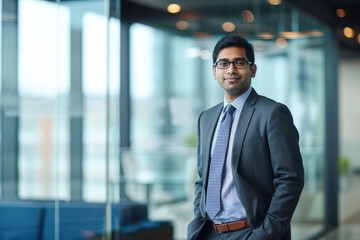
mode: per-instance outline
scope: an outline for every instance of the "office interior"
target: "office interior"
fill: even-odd
[[[328,1],[264,0],[199,0],[195,1],[177,0],[0,0],[1,25],[0,106],[0,239],[186,239],[186,228],[193,216],[194,183],[197,178],[196,132],[198,115],[204,110],[222,101],[223,93],[212,76],[212,49],[219,38],[232,32],[244,36],[253,44],[258,73],[251,83],[256,92],[288,105],[300,134],[300,145],[305,171],[305,187],[292,221],[292,238],[296,240],[323,238],[360,214],[360,107],[360,81],[360,20],[356,13],[360,6],[357,0]]]

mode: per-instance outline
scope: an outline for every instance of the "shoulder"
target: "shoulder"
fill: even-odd
[[[269,112],[273,111],[274,109],[281,108],[288,108],[283,104],[267,97],[260,95],[259,94],[255,104],[253,105],[255,108],[259,108],[264,111]]]
[[[246,101],[244,106],[246,106],[258,108],[270,108],[277,107],[275,106],[282,104],[271,99],[262,95],[257,94],[257,93],[254,88],[252,90]]]
[[[257,99],[256,100],[252,106],[253,107],[263,116],[266,115],[270,117],[274,115],[281,114],[289,117],[292,118],[291,113],[288,107],[284,104],[276,101],[267,97],[261,95],[257,95]]]

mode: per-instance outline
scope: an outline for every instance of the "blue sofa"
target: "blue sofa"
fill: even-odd
[[[74,202],[59,202],[56,207],[54,202],[38,201],[16,201],[12,202],[0,201],[0,240],[24,239],[33,240],[55,240],[55,234],[58,229],[59,239],[66,240],[101,239],[105,231],[105,204],[96,203]],[[173,226],[170,222],[149,221],[147,214],[147,205],[124,201],[119,204],[112,204],[112,229],[113,239],[153,239],[151,238],[168,240],[172,239]],[[54,224],[58,221],[58,225]],[[59,226],[56,230],[55,226]]]
[[[35,204],[27,202],[20,204],[16,202],[0,202],[0,240],[25,239],[38,239],[41,230],[40,227],[45,210],[39,204]]]

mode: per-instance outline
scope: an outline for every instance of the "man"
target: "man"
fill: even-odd
[[[298,143],[299,137],[290,112],[286,106],[265,97],[258,95],[251,86],[251,78],[255,77],[257,67],[254,63],[254,51],[252,45],[238,35],[228,35],[219,40],[213,51],[213,71],[214,77],[224,91],[224,102],[217,105],[212,108],[201,113],[198,122],[198,172],[200,179],[195,183],[194,220],[188,225],[188,239],[230,239],[287,240],[291,239],[290,226],[290,221],[299,199],[303,186],[304,172]]]

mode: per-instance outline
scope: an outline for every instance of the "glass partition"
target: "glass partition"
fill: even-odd
[[[229,32],[242,34],[252,42],[256,50],[257,75],[252,84],[258,93],[284,103],[291,109],[295,123],[300,133],[300,143],[306,174],[306,184],[293,221],[293,239],[305,239],[322,230],[324,221],[325,103],[325,52],[326,26],[286,2],[274,7],[266,1],[230,1],[228,7],[220,11],[214,1],[184,1],[184,14],[172,15],[158,14],[165,10],[165,1],[121,1],[125,23],[119,20],[119,1],[105,0],[65,0],[61,1],[29,0],[0,0],[1,69],[0,168],[0,215],[5,217],[0,219],[0,239],[69,239],[73,238],[86,239],[114,238],[119,239],[156,239],[161,236],[167,239],[186,239],[186,228],[193,216],[194,183],[197,178],[196,138],[197,120],[200,112],[222,101],[223,94],[212,74],[212,50],[217,40]],[[130,129],[130,147],[122,148],[120,129]],[[131,100],[121,95],[127,91],[121,84],[130,81]],[[124,105],[130,108],[130,115],[121,113]],[[6,216],[20,216],[13,222]],[[123,72],[129,69],[129,77]]]
[[[110,17],[109,1],[83,1],[8,0],[0,2],[3,9],[1,38],[5,45],[6,51],[1,48],[2,68],[1,97],[1,139],[7,138],[6,144],[1,140],[1,182],[0,215],[4,217],[0,221],[0,239],[101,239],[107,234],[108,240],[112,233],[119,232],[121,213],[127,216],[131,205],[119,206],[119,180],[120,176],[119,153],[119,131],[120,57],[120,21],[118,17]],[[118,10],[113,6],[111,14],[116,15]]]
[[[200,34],[192,31],[191,27],[199,26],[201,19],[188,20],[184,13],[184,20],[180,17],[163,28],[159,27],[158,21],[142,20],[146,24],[135,23],[130,27],[131,57],[131,97],[132,115],[131,134],[132,146],[124,159],[131,158],[133,170],[124,172],[125,176],[129,171],[137,182],[125,186],[130,199],[150,203],[150,215],[151,219],[170,220],[174,222],[176,239],[186,239],[186,226],[193,216],[194,183],[197,177],[196,168],[196,136],[197,118],[200,112],[222,101],[224,94],[213,78],[211,53],[216,42],[225,32],[219,34],[217,29]],[[294,239],[305,239],[321,231],[324,227],[325,194],[324,189],[325,131],[325,43],[327,26],[289,4],[284,3],[279,6],[273,6],[261,1],[258,6],[254,4],[250,12],[255,21],[246,23],[246,12],[239,18],[236,13],[242,13],[246,8],[237,9],[234,3],[234,13],[223,19],[218,18],[218,29],[224,21],[234,22],[234,28],[232,32],[242,34],[252,42],[256,50],[255,57],[258,68],[257,76],[251,84],[259,94],[264,95],[287,105],[291,111],[300,134],[300,145],[304,163],[306,180],[305,186],[300,202],[293,218],[292,233]],[[178,24],[180,20],[186,21],[188,26],[186,34],[179,30]],[[140,65],[139,59],[147,64]]]
[[[19,123],[19,197],[27,199],[70,199],[69,184],[69,134],[67,130],[69,127],[67,106],[70,83],[70,68],[69,64],[70,54],[70,12],[68,8],[58,6],[52,3],[41,1],[21,0],[19,4],[19,87],[19,104],[20,110]],[[46,23],[42,19],[47,19]]]

